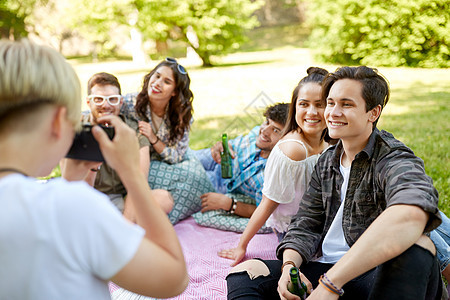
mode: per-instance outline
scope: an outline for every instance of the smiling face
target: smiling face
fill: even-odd
[[[171,98],[176,95],[175,88],[176,88],[176,84],[174,76],[172,69],[167,66],[160,66],[156,71],[150,78],[148,85],[148,94],[150,101],[150,105],[166,106],[169,102]]]
[[[121,98],[119,105],[110,105],[106,100],[100,105],[95,104],[94,101],[90,101],[88,97],[87,102],[88,106],[89,105],[91,113],[91,124],[98,124],[97,119],[103,116],[108,115],[119,115],[120,109],[124,100]],[[116,86],[110,85],[94,85],[91,90],[91,95],[107,96],[116,95],[120,95],[119,90]]]
[[[298,125],[301,129],[304,135],[309,135],[314,136],[321,135],[323,131],[326,127],[324,116],[324,106],[321,99],[321,86],[317,83],[311,82],[303,85],[300,89],[298,95],[296,106],[296,113],[295,118]]]
[[[270,119],[266,119],[266,121],[262,124],[260,128],[259,135],[256,141],[256,146],[260,149],[264,151],[271,151],[277,142],[280,140],[283,127],[283,125],[274,121]]]
[[[381,106],[376,106],[373,110],[366,111],[366,102],[362,96],[362,83],[356,80],[350,79],[342,79],[336,81],[331,87],[327,99],[327,105],[325,111],[325,117],[330,137],[340,139],[345,143],[353,142],[358,143],[366,141],[372,132],[373,124],[378,117],[381,111]]]

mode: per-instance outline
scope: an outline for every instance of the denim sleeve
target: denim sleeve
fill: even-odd
[[[442,221],[441,225],[430,233],[430,237],[432,240],[436,247],[436,255],[438,259],[441,273],[449,265],[450,261],[450,220],[444,213],[440,212],[441,217]]]

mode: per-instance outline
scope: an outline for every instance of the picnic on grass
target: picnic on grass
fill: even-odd
[[[390,89],[388,81],[377,69],[365,66],[342,66],[333,71],[311,65],[297,80],[289,102],[269,104],[262,113],[264,121],[244,134],[218,140],[212,147],[194,150],[189,148],[189,133],[194,120],[190,72],[174,58],[165,58],[145,75],[139,91],[124,94],[116,75],[105,72],[94,73],[87,82],[86,111],[81,111],[81,88],[76,72],[59,52],[25,39],[21,41],[0,40],[0,206],[0,299],[325,299],[444,299],[448,296],[444,280],[450,281],[449,218],[438,209],[439,195],[420,158],[391,133],[376,127],[384,109],[389,109]],[[48,175],[59,164],[62,178],[37,179]]]

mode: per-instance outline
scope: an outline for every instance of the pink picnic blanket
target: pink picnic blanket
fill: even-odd
[[[197,225],[192,217],[189,217],[174,226],[183,249],[184,256],[187,264],[188,272],[190,278],[188,286],[182,295],[170,299],[185,300],[197,300],[202,299],[206,300],[221,299],[226,299],[227,291],[225,278],[231,268],[230,265],[232,261],[218,256],[217,252],[221,250],[235,247],[238,243],[241,234],[204,227]],[[246,259],[258,257],[264,259],[276,259],[275,254],[275,250],[278,243],[276,235],[273,233],[268,234],[257,234],[250,242],[247,250]],[[113,300],[140,300],[153,299],[132,293],[119,287],[110,282],[110,291]]]

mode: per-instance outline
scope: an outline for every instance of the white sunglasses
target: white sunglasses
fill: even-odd
[[[89,100],[94,102],[94,104],[100,106],[101,104],[102,106],[105,101],[106,100],[110,105],[114,106],[119,105],[122,98],[122,96],[120,95],[103,96],[99,95],[89,95],[88,98]]]

